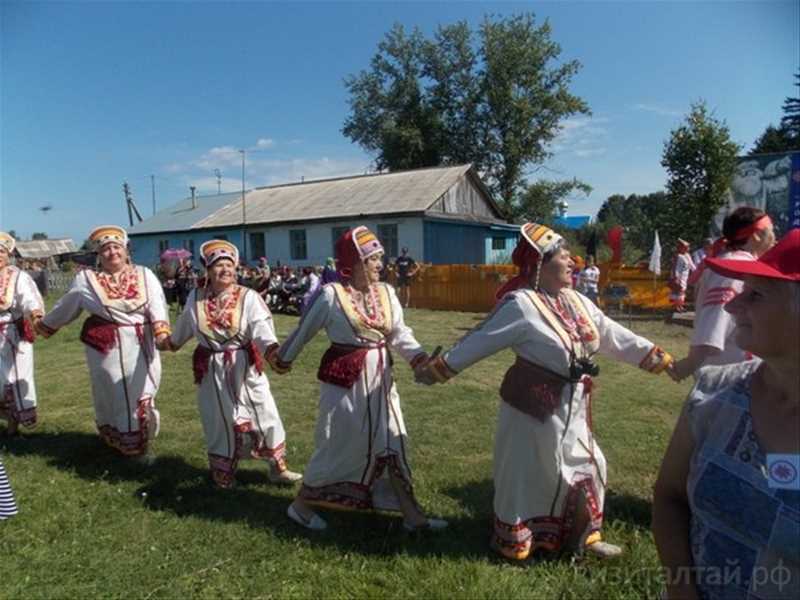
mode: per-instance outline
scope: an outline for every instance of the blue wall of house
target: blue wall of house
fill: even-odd
[[[489,226],[484,224],[476,224],[430,220],[426,220],[424,226],[424,261],[436,264],[491,264],[505,261],[506,255],[509,259],[518,235],[518,229],[512,226],[504,227]],[[504,249],[497,251],[492,249],[494,237],[505,239]]]
[[[159,244],[164,241],[169,248],[186,248],[194,254],[196,264],[198,264],[199,249],[203,242],[213,239],[219,239],[223,236],[238,247],[242,248],[242,234],[241,229],[231,229],[227,230],[207,230],[195,232],[190,231],[139,235],[131,237],[130,243],[134,262],[138,264],[153,267],[159,263],[160,257]]]

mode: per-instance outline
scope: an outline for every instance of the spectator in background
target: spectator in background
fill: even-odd
[[[695,313],[692,338],[688,356],[676,362],[674,371],[681,379],[696,372],[702,365],[735,363],[745,360],[749,357],[735,342],[733,317],[725,309],[726,304],[743,290],[743,281],[703,268],[696,290]],[[718,244],[722,247],[717,258],[742,261],[754,261],[771,248],[775,240],[772,220],[762,210],[749,207],[740,207],[725,218],[723,225],[723,237]]]
[[[266,281],[269,280],[271,272],[267,257],[260,257],[259,262],[257,269],[262,280]]]
[[[585,260],[580,256],[576,255],[572,257],[574,265],[571,276],[572,278],[572,287],[577,290],[579,289],[580,279],[580,274],[585,266]]]
[[[338,275],[336,271],[336,266],[334,258],[328,256],[325,266],[322,271],[321,282],[322,285],[339,281]]]
[[[398,291],[399,300],[404,308],[408,308],[410,303],[410,287],[412,278],[416,275],[419,270],[419,266],[412,257],[408,255],[408,248],[404,246],[401,250],[401,256],[395,260],[395,271],[397,279],[396,284]]]
[[[595,264],[594,256],[589,255],[586,260],[586,267],[580,272],[578,290],[587,297],[596,305],[598,304],[598,288],[600,276],[600,270]]]
[[[181,260],[176,273],[176,281],[177,299],[179,306],[179,310],[183,311],[189,292],[195,288],[198,275],[196,271],[193,267],[191,258],[187,258]]]
[[[700,266],[700,265],[706,257],[711,255],[712,250],[714,241],[712,238],[706,238],[703,240],[703,244],[701,248],[692,253],[692,260],[696,268]]]
[[[689,243],[679,238],[676,245],[676,253],[673,258],[669,282],[668,283],[670,290],[670,301],[673,305],[676,312],[681,312],[685,311],[686,293],[689,275],[696,268],[689,253]]]

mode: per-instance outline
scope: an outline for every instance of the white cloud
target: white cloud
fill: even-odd
[[[275,141],[270,138],[259,138],[256,143],[256,147],[260,149],[266,149],[271,148],[275,145]]]
[[[603,145],[606,141],[609,134],[609,129],[603,125],[611,121],[606,117],[594,117],[579,116],[565,119],[560,125],[561,131],[553,142],[551,148],[556,155],[581,158],[600,155],[605,153],[606,149]]]
[[[645,103],[637,103],[630,106],[633,110],[652,113],[660,116],[675,117],[680,117],[683,113],[677,110],[658,105]]]
[[[587,157],[599,156],[605,154],[607,150],[604,146],[599,148],[585,148],[577,149],[573,152],[576,157],[586,158]]]

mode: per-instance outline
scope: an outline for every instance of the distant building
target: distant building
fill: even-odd
[[[27,240],[29,241],[16,240],[15,255],[22,259],[29,260],[45,260],[65,255],[71,254],[77,251],[77,247],[71,238],[61,238],[57,239]]]
[[[575,230],[580,229],[591,222],[591,216],[582,216],[576,215],[574,216],[560,216],[555,218],[553,222],[555,226]]]
[[[505,222],[489,191],[471,164],[379,174],[361,175],[257,188],[246,192],[243,209],[241,192],[185,199],[129,229],[134,258],[138,264],[154,265],[166,248],[184,247],[195,255],[203,241],[223,237],[244,251],[246,234],[246,258],[250,263],[265,255],[273,265],[276,261],[293,266],[321,264],[332,254],[335,241],[347,229],[360,224],[367,225],[379,236],[390,258],[396,257],[404,245],[415,259],[436,264],[485,264],[508,262],[519,233],[519,227]]]

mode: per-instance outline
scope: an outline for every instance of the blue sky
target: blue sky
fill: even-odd
[[[143,216],[152,214],[150,175],[155,175],[156,199],[160,209],[185,197],[191,184],[202,194],[216,192],[215,168],[222,172],[222,191],[241,189],[240,148],[248,148],[247,187],[364,172],[372,159],[340,133],[349,108],[342,78],[367,67],[380,39],[395,21],[431,34],[438,25],[465,19],[476,26],[487,12],[503,16],[529,11],[550,22],[564,59],[578,59],[583,65],[571,90],[587,100],[594,115],[567,120],[553,148],[556,156],[531,177],[580,178],[595,188],[590,197],[571,199],[570,214],[593,214],[611,193],[643,193],[663,189],[666,175],[659,164],[663,143],[693,101],[702,97],[729,126],[734,139],[748,148],[769,123],[778,123],[784,98],[797,93],[792,75],[800,69],[800,2],[723,2],[390,2],[346,3],[88,2],[0,3],[1,92],[0,100],[0,230],[14,229],[26,238],[36,231],[83,240],[92,226],[127,222],[121,183],[127,179]],[[53,205],[46,215],[37,208]]]

